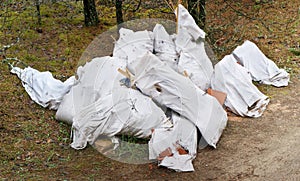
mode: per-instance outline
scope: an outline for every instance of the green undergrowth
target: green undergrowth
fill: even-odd
[[[96,177],[100,175],[99,171],[107,171],[107,168],[111,166],[111,161],[100,154],[90,146],[82,152],[71,149],[68,145],[71,143],[70,134],[71,126],[54,119],[55,112],[48,110],[37,105],[31,100],[25,91],[17,77],[9,73],[9,69],[8,62],[22,67],[29,66],[41,71],[49,71],[53,73],[54,77],[64,80],[68,77],[74,75],[77,68],[77,63],[83,51],[95,37],[112,26],[114,26],[116,21],[113,6],[97,6],[100,20],[100,25],[96,27],[85,27],[81,1],[59,2],[52,4],[41,4],[41,24],[38,26],[34,3],[33,2],[21,1],[13,1],[8,5],[2,4],[4,9],[0,8],[0,14],[5,14],[6,17],[0,16],[0,48],[6,45],[16,42],[17,38],[21,40],[1,54],[0,79],[0,136],[2,137],[0,151],[0,179],[35,180],[42,180],[52,178],[69,179],[75,170],[88,171],[91,178]],[[128,12],[124,14],[124,19],[127,20],[143,17],[154,17],[158,15],[151,9],[144,10],[140,9],[137,13]],[[18,58],[22,63],[13,60],[9,61],[2,61],[4,56],[8,58]],[[123,141],[137,141],[136,139],[128,137]],[[74,175],[76,179],[81,178]],[[123,151],[119,150],[120,155]]]

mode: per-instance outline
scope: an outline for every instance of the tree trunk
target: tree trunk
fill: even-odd
[[[40,8],[40,4],[39,0],[35,0],[36,12],[37,10],[38,23],[39,27],[41,24],[41,17]]]
[[[99,20],[98,15],[96,10],[95,1],[96,0],[83,0],[84,5],[84,9],[85,25],[88,26],[95,26],[99,24]]]
[[[206,17],[206,13],[205,8],[206,0],[188,0],[188,9],[191,14],[195,20],[198,25],[203,29],[205,25]]]
[[[117,24],[120,24],[124,22],[123,20],[122,5],[122,0],[115,0],[115,1],[116,12]]]

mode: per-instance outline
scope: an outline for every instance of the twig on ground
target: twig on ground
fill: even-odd
[[[4,45],[2,48],[1,50],[0,48],[0,54],[4,54],[6,50],[10,48],[16,44],[21,40],[19,39],[21,38],[17,37],[16,42],[14,42],[8,45]]]
[[[231,9],[238,14],[245,17],[246,18],[251,20],[255,20],[259,21],[271,34],[272,31],[265,23],[262,19],[256,17],[252,17],[241,11],[234,8],[230,3],[231,2],[224,1],[230,9]]]
[[[6,58],[2,60],[3,65],[4,64],[7,64],[9,67],[11,69],[19,64],[21,64],[26,67],[28,67],[28,65],[16,57],[14,58]]]

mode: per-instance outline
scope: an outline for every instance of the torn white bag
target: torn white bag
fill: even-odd
[[[66,80],[65,82],[55,79],[49,71],[44,72],[40,72],[37,70],[30,67],[28,67],[24,69],[22,69],[18,67],[13,67],[13,68],[10,73],[13,73],[17,75],[22,82],[22,84],[28,94],[32,100],[43,107],[48,107],[48,105],[50,109],[56,110],[60,104],[64,96],[68,93],[70,89],[75,83],[75,77],[73,76]]]
[[[200,88],[205,91],[210,87],[211,77],[213,73],[213,66],[211,61],[206,53],[204,44],[205,32],[198,27],[193,18],[189,13],[187,9],[185,9],[182,5],[178,5],[178,31],[175,42],[177,52],[180,56],[178,63],[178,71],[183,74],[187,74],[194,84]],[[175,12],[177,13],[177,9]]]
[[[172,36],[170,36],[163,26],[161,24],[157,24],[154,28],[153,30],[154,42],[154,52],[157,57],[162,61],[167,63],[173,70],[178,71],[177,69],[178,60],[179,58],[177,53],[176,50],[175,44],[173,40]]]
[[[131,135],[138,138],[150,138],[151,130],[158,127],[165,127],[162,125],[167,124],[167,119],[163,111],[158,107],[155,104],[150,98],[143,95],[139,92],[135,90],[124,87],[114,90],[112,94],[100,98],[95,102],[85,107],[80,113],[76,114],[73,120],[73,141],[71,146],[76,149],[80,149],[85,148],[87,143],[92,144],[101,135],[105,135],[111,137],[120,134]]]
[[[255,85],[253,85],[250,75],[246,69],[237,63],[233,55],[227,55],[217,64],[215,66],[215,70],[214,74],[212,78],[212,89],[220,91],[227,93],[227,97],[225,103],[226,106],[233,112],[241,116],[256,117],[260,117],[263,113],[267,106],[269,102],[269,98],[259,91]]]
[[[119,31],[120,36],[117,42],[115,42],[115,46],[113,52],[113,56],[116,57],[127,60],[126,64],[129,64],[137,59],[137,57],[142,55],[148,51],[153,52],[153,33],[149,31],[145,30],[146,31],[139,31],[135,32],[131,30],[123,28],[122,27]]]
[[[254,43],[247,40],[242,45],[237,47],[233,52],[234,57],[251,73],[252,78],[254,81],[258,81],[263,84],[272,85],[278,87],[287,86],[290,78],[289,74],[283,69],[279,69],[275,63],[264,55],[261,51]]]
[[[153,131],[151,139],[149,142],[149,159],[157,159],[162,152],[168,149],[172,152],[172,156],[166,156],[160,161],[159,165],[164,166],[177,171],[195,171],[192,164],[192,160],[196,157],[197,151],[197,131],[195,125],[191,122],[185,118],[174,113],[172,114],[173,128],[158,128]],[[179,147],[187,150],[188,154],[181,154],[178,150]]]
[[[178,6],[178,10],[176,7],[175,13],[178,19],[178,34],[181,34],[182,32],[186,32],[192,37],[194,41],[198,40],[200,38],[204,39],[205,37],[205,32],[201,29],[199,27],[196,23],[195,21],[186,8],[180,4]]]
[[[198,39],[197,42],[193,41],[192,40],[190,36],[185,32],[181,32],[176,36],[175,45],[176,43],[176,48],[180,56],[178,64],[178,71],[182,74],[188,73],[187,74],[190,79],[191,79],[194,84],[204,91],[205,91],[210,87],[211,77],[213,73],[213,67],[211,62],[205,51],[204,43],[203,39]]]
[[[117,134],[125,134],[134,136],[140,138],[149,138],[151,134],[151,129],[159,127],[167,124],[167,119],[163,111],[148,97],[135,90],[123,86],[120,80],[124,78],[118,71],[125,63],[118,58],[106,57],[94,59],[83,67],[78,68],[78,84],[74,86],[68,95],[64,99],[56,115],[57,119],[63,120],[72,124],[73,130],[73,141],[71,146],[76,149],[82,149],[86,147],[87,143],[93,144],[96,139],[101,135],[105,135],[111,137]]]
[[[118,81],[123,77],[117,72],[118,68],[122,68],[126,67],[126,61],[122,59],[110,57],[103,57],[101,58],[96,58],[91,61],[86,63],[84,67],[80,66],[77,71],[79,85],[74,86],[70,91],[64,98],[56,114],[56,118],[67,123],[71,124],[75,114],[79,113],[83,108],[93,103],[101,97],[99,96],[105,96],[111,94],[113,89],[120,86],[121,83]]]
[[[227,117],[226,113],[216,99],[207,94],[203,91],[196,87],[192,81],[186,77],[177,73],[151,53],[147,53],[138,61],[128,67],[130,71],[135,73],[134,82],[139,89],[145,94],[151,97],[162,106],[165,106],[185,117],[190,121],[197,126],[207,143],[212,146],[215,147],[227,122]]]

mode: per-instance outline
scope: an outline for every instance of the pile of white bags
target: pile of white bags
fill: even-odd
[[[128,29],[120,28],[120,37],[115,46],[112,57],[96,58],[77,69],[77,79],[72,77],[63,83],[53,78],[49,72],[42,73],[30,68],[23,70],[16,67],[11,71],[17,74],[22,81],[24,87],[33,100],[44,107],[48,106],[52,109],[57,109],[56,118],[72,125],[73,141],[71,146],[76,149],[84,149],[88,143],[92,145],[99,136],[108,136],[112,138],[117,135],[122,134],[149,139],[149,159],[158,159],[160,165],[179,171],[194,171],[192,160],[196,157],[197,145],[202,148],[208,144],[215,148],[227,123],[227,115],[221,104],[213,97],[206,93],[208,88],[226,93],[225,106],[237,115],[252,117],[260,117],[269,102],[269,98],[263,94],[252,84],[252,80],[276,86],[287,86],[289,79],[289,74],[279,68],[258,49],[256,45],[248,41],[218,63],[214,69],[210,60],[205,51],[204,44],[205,32],[198,27],[192,17],[183,6],[178,5],[178,33],[170,36],[162,25],[156,25],[153,31],[142,31],[134,32]],[[171,109],[172,113],[167,115],[166,111]],[[197,135],[198,130],[201,135]]]
[[[73,131],[73,142],[71,146],[76,149],[82,149],[86,147],[87,143],[93,144],[96,139],[101,135],[104,135],[112,137],[118,134],[122,134],[131,135],[140,138],[149,138],[151,135],[151,129],[158,127],[162,127],[167,126],[168,120],[164,113],[150,98],[145,96],[137,90],[127,88],[124,84],[123,86],[120,81],[124,77],[117,71],[124,66],[123,59],[108,57],[103,57],[101,58],[97,58],[88,63],[84,66],[79,68],[77,72],[78,78],[78,84],[72,87],[71,91],[66,95],[57,112],[56,117],[57,119],[72,123]]]
[[[129,70],[134,70],[131,72],[135,72],[134,79],[135,85],[145,94],[149,96],[161,106],[164,106],[169,108],[186,118],[197,127],[208,144],[214,147],[219,139],[223,130],[226,126],[227,118],[226,112],[215,98],[207,94],[196,86],[190,79],[174,71],[168,66],[151,53],[147,53],[139,60],[129,67]]]

